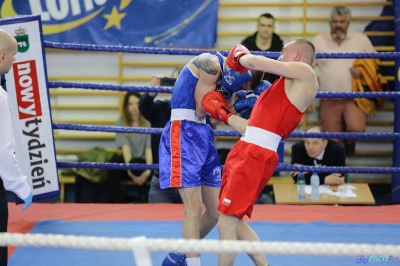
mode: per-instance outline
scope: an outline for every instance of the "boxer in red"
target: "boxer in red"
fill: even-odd
[[[277,148],[281,139],[285,138],[296,128],[308,106],[316,96],[319,87],[317,78],[311,66],[315,58],[315,49],[311,42],[304,40],[295,40],[285,44],[277,61],[261,56],[252,55],[243,45],[237,45],[232,48],[228,56],[228,65],[235,71],[244,72],[248,69],[271,73],[281,76],[271,87],[260,95],[255,104],[249,120],[232,115],[224,98],[219,96],[216,92],[211,92],[205,95],[202,100],[203,107],[211,116],[228,124],[242,135],[241,139],[234,145],[227,158],[223,172],[219,201],[217,208],[221,213],[217,225],[221,240],[238,240],[259,241],[257,234],[242,218],[246,215],[251,218],[253,207],[262,190],[267,184],[278,164]],[[219,258],[219,266],[226,266],[233,265],[236,255],[231,253],[220,253]],[[256,266],[268,265],[266,258],[263,254],[249,255]]]

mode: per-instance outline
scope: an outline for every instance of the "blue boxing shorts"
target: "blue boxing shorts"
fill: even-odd
[[[212,128],[208,124],[185,120],[170,120],[165,127],[161,137],[159,149],[159,161],[160,185],[161,189],[184,187],[182,188],[198,187],[202,185],[207,186],[215,187],[219,188],[221,184],[221,167],[217,151],[214,142],[214,133]]]

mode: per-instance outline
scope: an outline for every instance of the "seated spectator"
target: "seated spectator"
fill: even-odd
[[[295,165],[320,166],[345,166],[345,150],[343,146],[333,141],[321,138],[304,138],[304,140],[294,144],[292,147],[291,164]],[[345,173],[317,173],[320,179],[320,184],[337,185],[345,183]],[[319,127],[312,127],[306,132],[319,133],[321,132]],[[310,184],[310,180],[312,173],[305,173],[306,184]],[[297,182],[297,176],[298,172],[290,172],[296,184]]]
[[[152,157],[150,134],[126,133],[116,133],[116,146],[120,149],[119,153],[113,156],[110,162],[117,163],[140,163],[153,164]],[[127,201],[127,195],[120,182],[126,180],[131,180],[138,186],[139,194],[138,202],[143,203],[148,202],[148,193],[149,187],[147,183],[151,177],[151,170],[109,170],[109,181],[111,192],[111,199],[112,203],[121,203]],[[148,123],[139,111],[138,106],[141,95],[138,93],[129,92],[125,94],[122,110],[122,116],[116,123],[117,126],[133,127],[146,127]]]
[[[110,203],[110,194],[108,178],[108,172],[106,169],[86,168],[72,168],[71,171],[65,171],[64,174],[68,174],[75,175],[76,179],[75,184],[75,203]],[[78,156],[78,162],[88,162],[105,163],[109,162],[114,154],[107,152],[107,150],[101,147],[96,147],[86,151],[82,153]]]
[[[275,30],[274,25],[275,20],[273,16],[269,13],[261,14],[258,20],[257,27],[257,31],[251,36],[243,40],[241,44],[251,51],[274,52],[280,52],[283,47],[283,42],[279,35],[278,35],[273,31]],[[264,80],[267,80],[272,83],[280,77],[270,73],[264,73]]]
[[[141,113],[150,123],[152,128],[164,128],[166,124],[170,119],[171,113],[171,104],[170,99],[162,100],[155,100],[157,93],[152,92],[146,93],[140,99],[138,107]],[[149,195],[149,203],[182,203],[181,198],[177,189],[173,188],[162,190],[160,189],[159,176],[159,172],[157,169],[153,174],[151,181]],[[151,146],[153,161],[157,165],[159,162],[158,152],[161,134],[151,134]],[[164,75],[153,75],[149,86],[159,87],[162,79]],[[174,71],[171,77],[173,78],[177,78],[182,67],[177,67]]]

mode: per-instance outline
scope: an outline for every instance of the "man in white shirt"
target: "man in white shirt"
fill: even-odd
[[[29,207],[32,201],[32,192],[26,181],[27,177],[22,174],[14,153],[15,151],[15,143],[12,126],[11,115],[11,106],[8,99],[8,94],[3,88],[3,81],[0,88],[0,233],[7,232],[8,216],[8,208],[6,194],[5,190],[14,192],[19,198],[24,200],[25,202],[24,210]],[[15,59],[14,57],[18,50],[16,39],[6,32],[0,29],[0,75],[8,73]],[[8,256],[7,247],[0,247],[0,266],[7,266]]]

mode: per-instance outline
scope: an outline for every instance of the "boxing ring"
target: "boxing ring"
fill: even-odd
[[[260,236],[262,243],[253,243],[241,241],[232,241],[220,242],[215,227],[206,239],[201,241],[180,239],[180,228],[183,217],[183,206],[170,204],[57,204],[35,203],[26,211],[22,212],[20,207],[10,204],[9,233],[0,235],[0,244],[9,244],[9,265],[137,265],[142,266],[159,265],[168,251],[202,251],[202,265],[217,265],[217,252],[239,252],[235,265],[251,265],[250,259],[243,253],[265,253],[271,265],[351,265],[357,263],[374,263],[381,262],[400,263],[400,230],[400,205],[382,206],[308,206],[256,205],[250,224]],[[176,49],[67,44],[45,42],[47,48],[88,51],[182,55],[197,55],[204,52],[215,53],[215,50]],[[316,167],[279,164],[276,171],[301,171],[399,174],[400,167]],[[94,90],[171,93],[170,89],[159,87],[135,86],[123,86],[100,84],[59,82],[48,82],[49,88],[74,88]],[[53,123],[53,129],[129,133],[161,134],[162,129]],[[381,139],[400,139],[400,133],[307,133],[293,132],[289,138],[315,137],[334,138]],[[158,169],[158,165],[97,163],[87,162],[69,162],[57,161],[58,168],[67,168],[142,169]],[[319,92],[316,98],[400,98],[399,92],[334,93]],[[316,58],[398,58],[400,53],[357,53],[341,54],[319,53]],[[215,136],[239,136],[237,132],[215,130]],[[260,53],[254,53],[277,58],[279,53]],[[227,51],[220,51],[222,55],[227,55]]]

